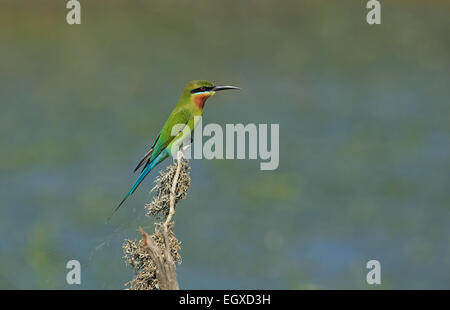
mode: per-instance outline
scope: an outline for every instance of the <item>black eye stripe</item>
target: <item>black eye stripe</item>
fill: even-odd
[[[209,91],[213,89],[213,87],[209,87],[203,86],[204,87],[200,87],[192,90],[191,91],[192,94],[202,92]]]

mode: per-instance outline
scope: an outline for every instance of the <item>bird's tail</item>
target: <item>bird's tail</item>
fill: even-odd
[[[163,150],[153,161],[149,163],[149,164],[141,173],[129,191],[122,200],[119,204],[114,210],[108,219],[108,223],[114,213],[121,207],[128,197],[132,195],[145,178],[148,174],[154,167],[168,156],[169,156],[165,150]]]

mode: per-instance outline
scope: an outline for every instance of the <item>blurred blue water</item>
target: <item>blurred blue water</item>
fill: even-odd
[[[259,162],[248,160],[192,160],[192,185],[187,199],[181,202],[177,211],[175,231],[182,244],[183,263],[177,268],[181,288],[369,288],[365,281],[367,260],[378,259],[382,266],[382,288],[448,288],[450,284],[450,216],[448,187],[450,183],[449,54],[447,3],[439,0],[433,6],[415,1],[406,9],[399,4],[384,3],[385,16],[381,26],[369,27],[354,0],[340,4],[307,2],[278,5],[271,1],[220,4],[204,6],[183,1],[127,4],[115,0],[107,10],[98,4],[86,4],[86,17],[80,27],[67,26],[56,2],[48,1],[34,11],[23,8],[19,2],[9,2],[0,14],[0,34],[4,43],[0,47],[0,138],[2,142],[0,153],[0,233],[0,288],[76,288],[65,284],[66,261],[78,258],[83,268],[81,288],[120,288],[133,277],[131,269],[123,263],[121,245],[125,238],[137,238],[139,224],[150,231],[154,220],[143,217],[143,204],[151,199],[149,192],[156,170],[109,225],[104,222],[136,177],[130,170],[152,142],[188,80],[203,78],[243,87],[240,93],[219,94],[207,102],[204,121],[218,123],[280,123],[280,167],[275,171],[259,171]]]

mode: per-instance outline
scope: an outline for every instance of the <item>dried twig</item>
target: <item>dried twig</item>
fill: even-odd
[[[179,285],[176,276],[176,268],[175,263],[170,252],[169,238],[167,232],[167,226],[164,225],[163,233],[164,245],[165,251],[161,251],[159,247],[154,241],[152,237],[148,234],[139,226],[139,230],[141,233],[146,246],[147,246],[151,260],[155,263],[156,271],[156,277],[158,281],[159,289],[164,290],[179,290]]]
[[[160,219],[165,219],[171,214],[167,223],[169,223],[175,212],[175,208],[178,202],[186,197],[190,184],[189,172],[190,168],[187,161],[178,153],[179,157],[176,163],[167,167],[164,171],[160,172],[159,176],[155,180],[155,185],[152,190],[155,194],[151,202],[145,206],[147,216],[151,216]]]
[[[183,158],[183,153],[180,149],[177,154],[177,168],[173,180],[170,195],[170,208],[168,216],[164,224],[166,230],[167,230],[167,226],[168,224],[171,220],[175,213],[175,201],[176,195],[175,191],[177,186],[178,179],[180,174],[182,158]]]
[[[181,263],[181,258],[178,252],[180,248],[180,243],[176,238],[173,231],[175,208],[178,201],[185,197],[190,184],[189,171],[189,167],[187,163],[183,158],[183,154],[181,150],[177,154],[177,161],[176,165],[169,166],[157,179],[157,195],[150,204],[146,205],[147,215],[153,215],[160,217],[167,215],[166,221],[160,223],[156,223],[155,232],[149,236],[140,226],[138,230],[142,233],[142,238],[139,242],[128,240],[127,239],[123,246],[126,262],[131,265],[137,274],[135,279],[127,283],[131,289],[148,289],[179,290],[176,274],[176,263]]]

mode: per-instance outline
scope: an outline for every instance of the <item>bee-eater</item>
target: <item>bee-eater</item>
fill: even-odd
[[[198,117],[202,116],[205,102],[208,98],[212,96],[218,91],[234,89],[241,89],[234,86],[215,86],[212,82],[204,80],[194,80],[187,84],[180,99],[168,118],[152,146],[139,162],[134,172],[143,166],[143,169],[136,181],[120,203],[116,208],[113,213],[118,210],[128,197],[132,195],[151,170],[158,164],[168,157],[172,155],[172,146],[182,145],[183,139],[187,139],[182,134],[183,127],[188,126],[191,134],[198,123],[194,124],[194,117]],[[175,132],[179,134],[172,135],[172,128],[177,125],[181,128]]]

